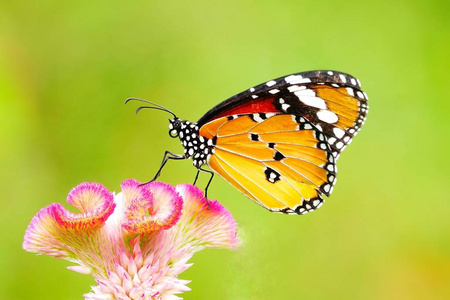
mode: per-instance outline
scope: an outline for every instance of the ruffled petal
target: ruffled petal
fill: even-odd
[[[125,200],[129,205],[126,210],[126,219],[129,220],[122,225],[130,234],[149,234],[156,231],[170,229],[179,219],[181,214],[183,203],[182,198],[178,195],[173,186],[159,182],[154,182],[141,186],[136,182],[130,182],[127,186],[127,191],[124,190]]]
[[[83,182],[74,188],[70,191],[67,198],[67,202],[72,205],[78,209],[83,213],[95,212],[95,211],[103,209],[105,204],[108,204],[113,201],[113,195],[107,188],[102,185],[98,183],[88,182]]]
[[[31,252],[48,255],[61,258],[65,258],[69,257],[69,253],[66,249],[61,234],[60,226],[55,219],[53,212],[56,206],[60,206],[60,204],[54,203],[40,210],[32,220],[26,231],[23,244],[23,248],[28,251]]]
[[[182,216],[179,223],[184,225],[187,235],[192,239],[188,242],[193,242],[207,247],[228,248],[235,248],[239,243],[237,236],[237,224],[230,212],[217,201],[213,200],[206,200],[202,191],[196,187],[188,184],[177,185],[176,190],[184,200],[184,207]]]
[[[69,193],[68,202],[80,209],[83,213],[77,214],[67,211],[64,207],[57,203],[52,204],[40,210],[37,215],[33,218],[26,232],[23,245],[24,249],[28,251],[43,254],[69,259],[76,257],[76,248],[80,246],[80,240],[92,234],[102,227],[108,218],[114,211],[115,206],[113,194],[108,191],[104,186],[96,183],[82,183],[76,187]]]
[[[121,183],[121,186],[122,192],[124,196],[124,205],[125,207],[129,207],[133,201],[139,201],[145,199],[150,201],[154,200],[149,190],[144,186],[140,186],[140,182],[134,179],[127,179]]]

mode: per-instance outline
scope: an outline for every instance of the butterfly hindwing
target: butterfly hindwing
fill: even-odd
[[[213,138],[215,142],[214,151],[209,159],[209,166],[234,186],[254,201],[272,211],[276,212],[304,214],[317,208],[322,204],[322,194],[329,195],[335,182],[335,160],[322,132],[304,118],[300,116],[288,114],[259,113],[251,114],[235,115],[216,119],[202,126],[199,133],[206,138]]]

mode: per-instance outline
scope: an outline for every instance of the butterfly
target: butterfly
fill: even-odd
[[[366,93],[362,91],[359,80],[345,73],[327,70],[317,70],[292,74],[268,81],[244,91],[220,103],[208,111],[196,122],[181,120],[171,110],[152,102],[137,98],[128,98],[125,103],[134,100],[147,102],[153,106],[140,106],[136,112],[143,108],[158,109],[172,114],[173,118],[169,120],[169,135],[173,138],[178,138],[184,148],[184,154],[176,154],[169,151],[165,152],[160,168],[151,182],[157,179],[168,160],[181,160],[191,158],[198,171],[194,183],[196,182],[200,171],[209,173],[210,177],[205,190],[205,196],[215,172],[253,201],[272,212],[301,215],[315,210],[323,204],[323,195],[330,196],[336,181],[336,163],[340,154],[361,128],[365,121],[368,110],[368,98]],[[203,168],[206,164],[212,171]]]

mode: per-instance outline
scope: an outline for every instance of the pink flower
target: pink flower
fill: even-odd
[[[36,253],[49,255],[68,260],[77,264],[67,268],[77,272],[91,275],[95,278],[97,286],[92,287],[92,292],[84,295],[85,299],[178,299],[177,294],[190,290],[186,285],[190,281],[179,279],[178,275],[193,264],[187,263],[194,253],[206,247],[234,249],[238,243],[236,222],[228,211],[216,201],[209,200],[209,208],[202,192],[194,186],[185,184],[176,187],[160,182],[155,182],[142,186],[135,180],[127,180],[121,183],[122,192],[116,195],[108,191],[103,185],[95,183],[82,183],[71,190],[66,201],[79,210],[79,214],[72,213],[56,202],[42,209],[32,220],[26,232],[23,245],[25,250]]]

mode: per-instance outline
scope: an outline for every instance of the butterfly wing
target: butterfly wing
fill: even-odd
[[[274,212],[303,214],[320,207],[323,202],[321,194],[329,195],[335,182],[335,160],[322,132],[301,116],[289,114],[257,113],[218,118],[202,126],[199,132],[201,136],[215,141],[214,149],[209,158],[208,165],[231,184],[258,204]]]
[[[303,116],[318,129],[323,132],[335,158],[337,159],[341,151],[348,145],[364,123],[368,111],[367,96],[361,89],[359,81],[352,76],[341,72],[324,70],[319,70],[293,74],[275,79],[251,88],[224,101],[211,109],[197,122],[200,127],[216,119],[227,116],[255,113],[282,113]]]

